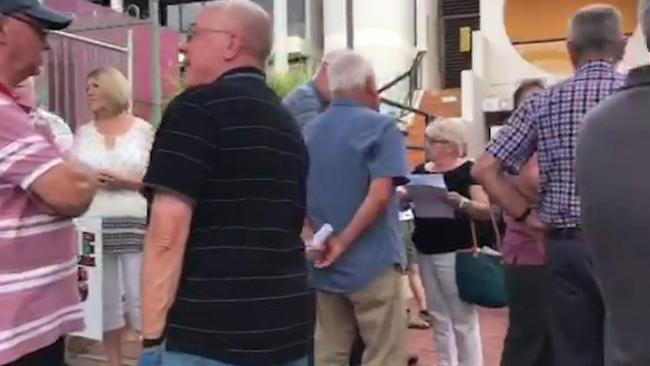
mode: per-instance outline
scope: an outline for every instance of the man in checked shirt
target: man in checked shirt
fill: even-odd
[[[548,262],[550,273],[550,299],[553,321],[552,330],[555,366],[603,366],[603,334],[604,310],[597,280],[594,275],[589,245],[585,242],[580,226],[580,209],[575,180],[575,157],[576,139],[584,114],[623,85],[623,76],[616,73],[615,66],[622,58],[626,42],[622,33],[621,16],[616,8],[604,5],[595,5],[580,10],[571,20],[571,27],[567,47],[576,70],[574,76],[528,100],[515,112],[506,126],[475,165],[473,173],[491,197],[519,222],[525,222],[546,237]],[[540,207],[530,207],[524,197],[513,188],[504,177],[505,172],[517,173],[534,152],[538,152],[540,169]]]

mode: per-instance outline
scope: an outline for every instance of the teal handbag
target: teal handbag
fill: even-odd
[[[467,303],[489,308],[501,308],[506,307],[508,303],[505,280],[505,273],[500,253],[496,252],[490,253],[479,248],[478,238],[474,221],[470,219],[470,222],[473,245],[470,250],[456,252],[456,280],[461,300]],[[500,248],[501,239],[492,214],[492,222],[497,243],[497,248]]]

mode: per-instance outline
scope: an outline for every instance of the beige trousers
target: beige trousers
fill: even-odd
[[[363,357],[362,366],[406,366],[406,332],[407,324],[405,303],[403,293],[403,284],[401,275],[395,268],[391,268],[366,288],[360,291],[349,294],[340,294],[318,291],[317,296],[317,321],[315,341],[315,356],[316,366],[348,366],[352,346],[358,329],[366,346]]]

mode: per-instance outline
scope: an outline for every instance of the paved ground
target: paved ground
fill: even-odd
[[[507,310],[489,310],[483,309],[480,311],[481,323],[481,329],[484,353],[485,357],[485,366],[499,366],[503,340],[507,325]],[[418,365],[425,366],[436,366],[436,357],[433,349],[432,330],[411,330],[409,334],[409,348],[412,354],[416,354],[420,357]],[[91,345],[85,353],[71,360],[70,366],[104,366],[107,364],[103,360],[101,348],[97,345]],[[137,348],[134,343],[126,343],[125,352],[130,359],[126,360],[125,364],[130,365],[135,365],[133,358],[137,352]]]

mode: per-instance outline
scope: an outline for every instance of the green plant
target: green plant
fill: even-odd
[[[267,79],[267,83],[282,99],[298,87],[308,82],[313,77],[314,71],[304,67],[289,70],[288,72],[280,73],[269,72]]]

